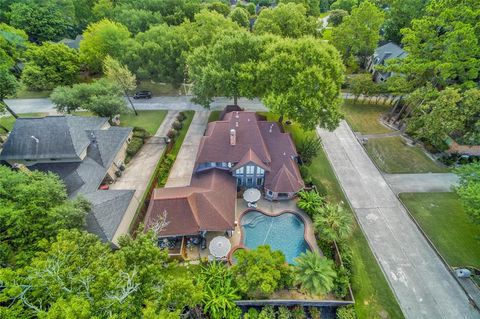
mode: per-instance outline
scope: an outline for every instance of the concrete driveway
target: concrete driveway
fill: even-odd
[[[189,186],[194,168],[195,161],[201,139],[203,135],[207,125],[210,112],[204,110],[202,111],[196,111],[175,162],[171,170],[165,187],[174,187]]]
[[[366,236],[367,240],[397,298],[405,317],[409,319],[432,318],[455,319],[462,318],[467,319],[480,318],[480,314],[469,303],[467,296],[447,268],[429,245],[381,174],[374,165],[344,120],[333,133],[322,129],[317,130],[333,168]]]

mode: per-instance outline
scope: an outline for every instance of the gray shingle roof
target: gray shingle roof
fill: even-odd
[[[385,60],[393,58],[400,58],[405,56],[408,54],[401,47],[396,44],[392,42],[389,42],[375,49],[374,54],[374,60],[375,64],[383,64]]]
[[[99,190],[85,195],[84,196],[87,200],[92,203],[93,207],[91,212],[87,217],[87,230],[98,235],[104,241],[111,241],[134,195],[134,190],[107,190],[105,191]]]
[[[51,158],[60,159],[80,160],[80,156],[90,143],[88,136],[85,134],[85,130],[95,130],[100,129],[109,119],[96,117],[62,116],[48,116],[43,118],[20,118],[16,121],[13,129],[6,143],[4,144],[2,153],[0,155],[0,160],[24,160],[28,159],[32,160],[51,159]]]

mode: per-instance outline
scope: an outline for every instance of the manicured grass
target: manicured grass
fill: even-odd
[[[221,112],[223,111],[215,110],[213,111],[211,111],[209,116],[208,121],[209,123],[214,121],[218,121],[220,118]]]
[[[401,137],[388,137],[386,138],[381,138],[369,139],[366,145],[366,150],[370,157],[383,172],[388,173],[424,173],[433,172],[431,173],[448,172],[447,168],[443,167],[429,158],[420,147],[414,146],[408,146]]]
[[[352,262],[353,266],[352,273],[352,288],[354,296],[356,300],[355,307],[359,319],[382,319],[387,318],[392,319],[396,318],[400,319],[404,317],[383,273],[378,264],[359,226],[357,224],[355,230],[349,242],[352,252],[353,257]],[[328,201],[337,203],[340,202],[346,203],[346,207],[351,213],[351,209],[325,153],[322,149],[317,156],[308,167],[309,172],[319,192],[325,194]],[[285,125],[285,130],[291,133],[295,143],[301,141],[305,136],[317,134],[313,131],[307,132],[294,123],[293,125]],[[269,113],[259,113],[265,116],[271,121],[277,121],[279,116]]]
[[[167,83],[159,83],[148,80],[142,80],[137,86],[136,91],[146,90],[151,91],[154,96],[176,96],[185,93],[183,89],[184,88],[177,88],[172,85],[173,84]]]
[[[383,113],[387,112],[391,108],[388,106],[377,104],[366,104],[358,102],[354,104],[353,100],[345,100],[342,108],[345,114],[345,118],[346,120],[355,132],[359,132],[363,134],[378,134],[391,132],[391,130],[379,123],[379,119]]]
[[[15,95],[11,98],[26,99],[41,98],[45,98],[49,97],[52,91],[51,90],[33,91],[28,90],[25,85],[21,84]]]
[[[134,127],[141,127],[145,129],[149,134],[154,135],[163,121],[167,113],[167,110],[140,110],[137,117],[134,113],[124,114],[120,115],[121,126]]]
[[[480,235],[480,226],[472,224],[462,207],[458,197],[455,193],[404,193],[399,196],[411,213],[442,255],[451,266],[472,266],[480,268],[480,241],[477,239]]]
[[[9,115],[8,116],[0,117],[0,124],[10,130],[13,128],[14,124],[16,119],[13,116]],[[24,113],[22,114],[18,114],[19,117],[25,118],[42,117],[48,115],[45,113]]]

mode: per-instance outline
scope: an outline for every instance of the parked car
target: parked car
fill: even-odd
[[[152,98],[152,92],[150,91],[137,91],[133,97],[135,99],[148,99]]]

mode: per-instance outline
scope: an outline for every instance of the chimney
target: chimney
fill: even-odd
[[[236,146],[236,131],[235,129],[231,129],[230,132],[230,145],[234,146],[235,144]]]

